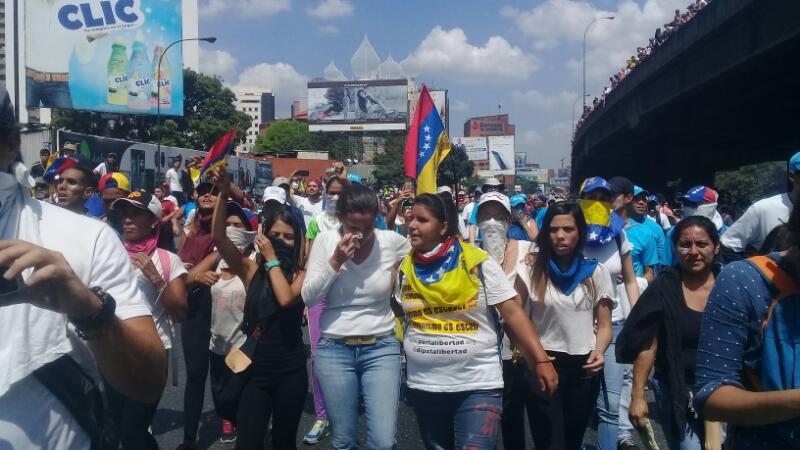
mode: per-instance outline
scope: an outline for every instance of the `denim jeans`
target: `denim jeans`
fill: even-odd
[[[656,417],[663,429],[669,450],[702,450],[705,437],[704,421],[693,418],[693,414],[687,411],[687,419],[686,424],[683,430],[678,430],[673,419],[672,398],[669,386],[655,378],[651,379],[656,402],[656,411],[654,411]]]
[[[612,327],[612,341],[604,355],[605,362],[603,370],[604,383],[598,396],[597,403],[598,426],[597,431],[597,450],[617,450],[618,437],[625,435],[624,430],[628,429],[627,435],[632,436],[632,427],[626,413],[630,403],[630,386],[627,390],[627,400],[624,412],[625,416],[622,415],[621,396],[625,391],[624,386],[627,372],[627,377],[631,376],[632,365],[617,363],[615,353],[615,343],[619,334],[623,328],[624,322],[613,322]]]
[[[359,442],[358,429],[359,399],[362,398],[367,421],[367,446],[369,450],[384,450],[393,449],[396,444],[395,438],[401,375],[400,352],[400,345],[393,334],[382,338],[372,345],[346,345],[331,339],[321,338],[316,347],[316,372],[326,407],[331,426],[331,448],[335,450],[345,450],[358,449]]]
[[[409,392],[409,400],[415,410],[425,448],[431,450],[467,449],[482,450],[495,450],[501,418],[503,411],[503,396],[501,390],[482,390],[446,393],[424,391],[412,389]]]
[[[327,414],[323,397],[319,385],[316,374],[316,348],[321,336],[319,325],[321,314],[324,308],[325,301],[323,298],[320,302],[308,309],[308,327],[310,338],[312,373],[312,389],[315,413],[316,420],[327,420]]]
[[[36,81],[31,77],[26,77],[26,94],[27,104],[29,108],[36,108],[40,107],[70,109],[72,108],[72,100],[68,82],[40,82]]]

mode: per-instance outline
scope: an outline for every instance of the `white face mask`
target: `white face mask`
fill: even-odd
[[[257,234],[257,231],[251,231],[231,226],[226,227],[226,235],[236,247],[242,253],[253,244]]]
[[[479,223],[478,228],[481,234],[483,241],[482,248],[498,262],[502,263],[504,259],[506,248],[508,241],[508,234],[509,224],[506,222],[501,222],[493,218]]]
[[[326,213],[332,215],[336,215],[336,209],[339,197],[337,193],[337,195],[325,195],[323,202],[323,207]]]
[[[712,221],[719,230],[723,224],[722,218],[717,211],[717,203],[709,203],[700,205],[696,208],[685,206],[682,209],[683,217],[698,216],[706,217]]]

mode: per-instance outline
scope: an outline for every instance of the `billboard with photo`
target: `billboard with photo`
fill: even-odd
[[[549,169],[530,169],[522,171],[517,171],[517,177],[523,177],[531,179],[537,183],[542,184],[546,184],[550,182],[549,175]]]
[[[159,74],[159,59],[167,45],[182,38],[182,0],[25,0],[19,17],[23,24],[24,56],[18,73],[24,73],[24,81],[21,85],[20,97],[25,99],[27,108],[53,108],[136,114],[156,114],[159,98],[162,115],[183,116],[183,66],[181,46],[175,46],[163,58]]]
[[[524,170],[527,168],[527,152],[515,152],[515,168],[517,171]]]
[[[440,115],[442,122],[447,130],[449,130],[449,117],[448,90],[428,90],[431,98]],[[419,98],[419,92],[409,95],[409,117],[413,118]]]
[[[453,144],[464,145],[468,159],[471,161],[483,161],[487,160],[487,142],[485,137],[460,137],[453,140]]]
[[[515,155],[514,136],[488,136],[488,148],[489,170],[494,172],[497,175],[513,175],[515,172]]]
[[[370,81],[312,82],[308,83],[308,114],[309,130],[313,132],[338,131],[386,131],[406,129],[408,118],[408,80],[372,80]]]

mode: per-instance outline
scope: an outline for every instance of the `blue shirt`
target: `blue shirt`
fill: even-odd
[[[630,225],[625,229],[626,235],[633,247],[631,254],[633,267],[637,277],[643,277],[645,268],[659,265],[659,258],[656,237],[652,234],[652,229],[631,219]]]
[[[541,231],[541,229],[543,225],[543,221],[548,209],[548,207],[542,207],[536,214],[535,219],[538,227]]]
[[[761,322],[765,319],[772,300],[772,294],[760,271],[746,261],[737,261],[726,266],[717,278],[704,312],[698,346],[694,406],[701,411],[711,394],[718,388],[728,385],[743,388],[741,370],[743,366],[758,370],[761,360]],[[735,430],[734,449],[771,449],[788,448],[785,444],[780,442],[780,436],[787,436],[788,429],[793,423],[796,430],[800,425],[800,419],[780,424],[757,427],[740,427]]]
[[[189,200],[184,206],[184,211],[183,220],[187,220],[191,212],[197,209],[197,205],[193,200]]]
[[[658,258],[659,262],[658,264],[669,264],[664,262],[666,242],[665,234],[663,228],[650,217],[644,216],[644,220],[640,223],[650,230],[656,240]]]
[[[509,239],[521,241],[530,241],[529,237],[527,232],[522,225],[517,222],[513,222],[509,227],[507,235]],[[530,220],[529,218],[525,217],[524,220]]]
[[[101,198],[98,194],[94,194],[85,201],[84,206],[87,210],[87,214],[92,217],[99,218],[106,214],[106,209],[104,204]]]
[[[375,224],[375,228],[381,230],[387,230],[387,225],[385,219],[385,218],[382,214],[378,214],[376,217]]]

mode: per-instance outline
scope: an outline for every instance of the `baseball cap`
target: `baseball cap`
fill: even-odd
[[[488,178],[484,181],[483,186],[488,186],[497,187],[502,186],[502,183],[497,179],[493,177]]]
[[[581,194],[590,192],[599,189],[604,189],[611,193],[612,191],[611,185],[603,178],[599,177],[591,177],[584,180],[579,191]]]
[[[116,159],[118,157],[116,153],[114,152],[110,152],[107,154],[107,158],[114,158]]]
[[[249,229],[249,231],[257,231],[259,223],[257,217],[250,211],[244,208],[238,203],[234,201],[230,200],[227,203],[227,212],[228,216],[232,215],[237,215]]]
[[[290,180],[286,177],[275,177],[273,181],[272,186],[274,187],[278,187],[284,184],[288,186],[290,185]]]
[[[696,186],[690,189],[687,193],[680,197],[682,199],[692,203],[703,203],[701,202],[717,203],[718,197],[718,193],[711,188],[706,186],[700,185],[701,186]]]
[[[509,198],[505,195],[498,192],[489,192],[482,195],[478,203],[478,209],[486,203],[491,202],[497,202],[501,204],[506,210],[510,215],[511,211],[511,207]]]
[[[120,210],[127,206],[131,206],[142,210],[146,210],[152,213],[157,218],[161,218],[163,209],[162,208],[161,203],[156,197],[149,193],[137,191],[133,191],[125,198],[121,198],[114,201],[111,206],[111,210]]]
[[[271,186],[264,189],[263,200],[265,202],[272,200],[276,201],[282,204],[286,204],[286,194],[285,190],[277,186]]]
[[[130,191],[130,182],[126,176],[119,172],[113,172],[102,176],[98,183],[98,187],[101,192],[109,188],[117,188],[126,191]]]
[[[211,182],[205,181],[200,183],[196,186],[195,191],[196,191],[198,196],[201,196],[210,193],[214,190],[214,184]]]
[[[795,173],[800,173],[800,151],[797,151],[791,158],[789,161],[789,171]]]
[[[448,193],[452,195],[452,189],[448,186],[439,186],[437,189],[436,193],[439,194],[444,193]]]
[[[619,176],[611,179],[609,182],[611,189],[612,194],[617,194],[632,195],[634,192],[634,185],[628,178]]]
[[[521,205],[526,205],[527,203],[527,196],[524,194],[519,194],[512,196],[510,199],[510,204],[512,208]]]
[[[638,186],[634,185],[633,193],[634,197],[644,194],[649,197],[650,196],[650,192],[643,188]]]
[[[0,126],[5,126],[16,125],[17,122],[15,114],[13,105],[10,99],[10,97],[4,85],[0,85]]]
[[[62,151],[64,151],[68,150],[73,152],[77,151],[77,148],[75,144],[71,143],[65,143],[62,147]]]

